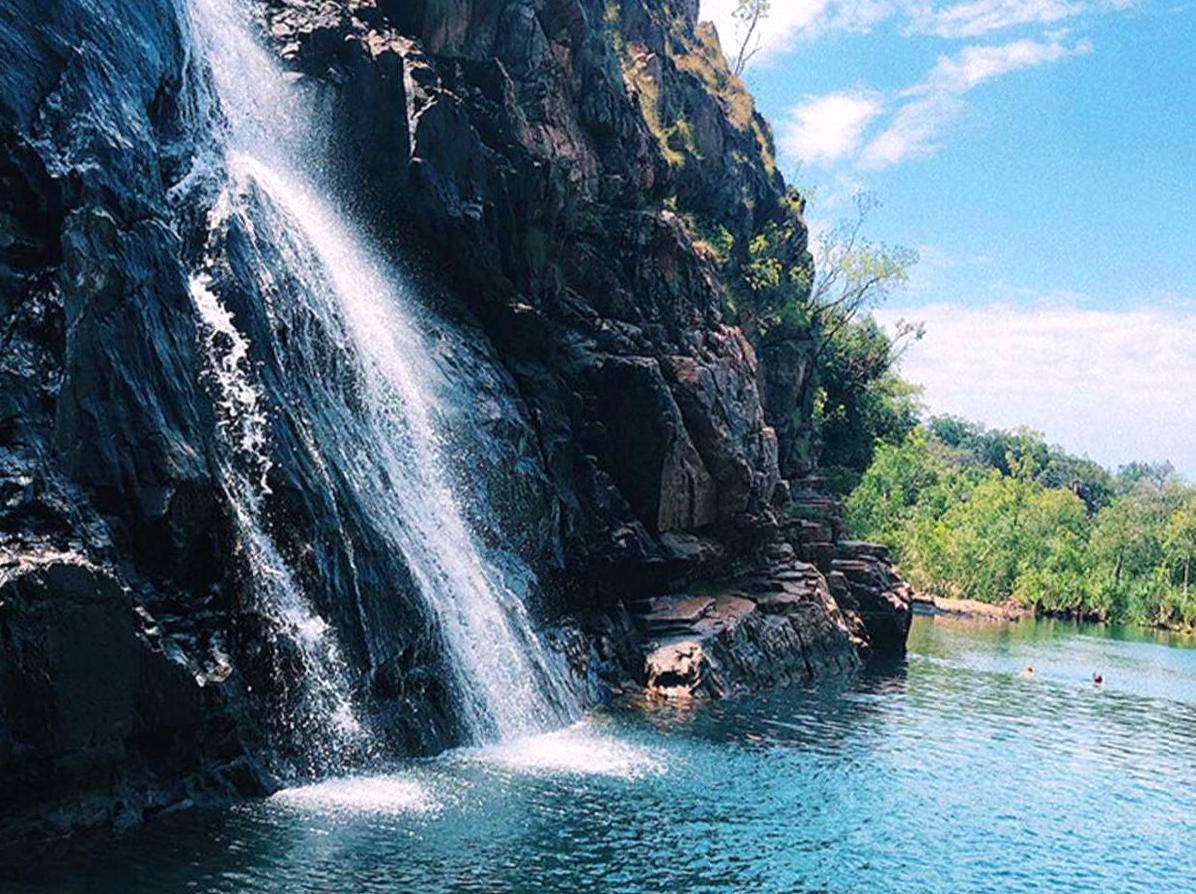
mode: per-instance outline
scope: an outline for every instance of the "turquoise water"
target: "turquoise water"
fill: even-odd
[[[909,661],[829,689],[781,692],[689,708],[619,709],[597,714],[571,730],[495,749],[457,753],[376,776],[331,782],[218,812],[195,812],[164,819],[29,888],[38,891],[134,892],[733,891],[772,892],[1155,892],[1196,892],[1196,649],[1141,633],[1103,631],[1047,622],[1003,626],[919,617],[912,632]],[[1090,683],[1094,670],[1105,676],[1103,689]],[[1018,673],[1027,664],[1037,668],[1032,680]]]

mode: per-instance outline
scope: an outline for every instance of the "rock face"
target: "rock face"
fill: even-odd
[[[905,591],[875,548],[846,544],[792,478],[807,470],[809,350],[794,342],[757,352],[740,329],[725,322],[720,237],[742,247],[772,222],[791,222],[795,262],[806,250],[794,198],[776,171],[768,127],[724,64],[713,30],[696,22],[697,0],[411,0],[249,0],[267,41],[327,115],[329,166],[360,223],[381,246],[398,245],[423,279],[442,345],[436,364],[460,387],[459,486],[472,492],[479,538],[515,552],[539,575],[534,607],[591,643],[567,651],[598,692],[607,687],[718,695],[854,667],[868,651],[901,651],[910,613]],[[300,658],[266,629],[228,487],[227,424],[204,357],[214,335],[197,316],[191,272],[205,258],[243,333],[268,423],[269,461],[251,469],[270,485],[261,510],[297,583],[338,634],[354,690],[388,746],[408,753],[440,749],[460,739],[442,651],[408,568],[371,523],[342,463],[312,435],[353,424],[352,374],[331,328],[291,300],[296,284],[261,282],[281,249],[261,241],[269,209],[213,225],[214,194],[195,173],[220,164],[221,117],[182,0],[80,0],[50,5],[19,2],[0,11],[0,89],[0,595],[0,779],[0,853],[80,828],[119,825],[211,796],[260,793],[303,767],[298,742],[262,718],[289,715]]]
[[[235,598],[215,591],[219,555],[228,547],[208,463],[214,412],[200,390],[195,327],[180,243],[166,191],[197,143],[181,124],[179,103],[187,39],[176,9],[164,3],[9,4],[0,15],[0,185],[0,296],[4,345],[0,363],[0,772],[1,852],[19,852],[28,844],[78,826],[124,822],[207,788],[263,789],[263,779],[237,768],[245,752],[234,716],[244,681],[231,681],[225,692],[206,691],[198,680],[215,666]],[[176,632],[194,647],[183,661]],[[168,630],[165,613],[186,621]]]
[[[4,660],[0,667],[0,732],[0,757],[7,781],[0,797],[0,809],[16,817],[8,835],[37,839],[74,826],[108,822],[119,826],[170,806],[192,802],[213,790],[268,791],[267,783],[245,753],[234,717],[218,687],[232,671],[230,664],[216,667],[198,681],[171,652],[176,649],[158,627],[150,625],[128,594],[111,574],[71,555],[44,555],[0,571],[0,612],[2,616]],[[114,791],[111,767],[124,767],[124,777]],[[41,804],[37,814],[26,812],[31,803]]]
[[[870,648],[877,655],[889,657],[903,655],[913,614],[914,592],[895,572],[887,557],[887,548],[879,545],[850,541],[839,541],[828,579],[835,598],[844,611],[858,618]]]
[[[720,697],[750,689],[806,681],[825,674],[850,670],[858,665],[857,652],[851,647],[849,626],[832,597],[825,578],[812,566],[796,559],[783,547],[773,550],[773,558],[750,572],[732,579],[704,584],[685,594],[671,594],[650,599],[634,617],[645,639],[645,687],[649,694],[671,698],[701,695]]]
[[[904,656],[916,593],[899,576],[889,560],[887,548],[881,545],[843,539],[841,533],[841,503],[827,494],[821,482],[815,476],[792,481],[782,524],[783,535],[801,558],[815,565],[825,577],[834,600],[841,610],[857,647],[863,655],[887,658]]]

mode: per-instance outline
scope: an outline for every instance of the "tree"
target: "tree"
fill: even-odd
[[[1070,455],[1027,427],[1012,431],[993,430],[953,417],[939,417],[914,430],[900,446],[879,445],[872,463],[846,502],[844,520],[852,534],[889,544],[908,580],[927,592],[942,596],[966,596],[988,602],[1013,597],[1036,611],[1184,629],[1196,629],[1196,491],[1167,464],[1125,466],[1116,479],[1092,460]]]
[[[909,540],[907,527],[917,510],[930,504],[929,493],[940,488],[944,480],[953,476],[947,457],[932,448],[923,429],[914,429],[901,444],[881,444],[877,447],[873,461],[845,503],[844,522],[847,530],[856,536],[886,544],[899,553]]]
[[[862,234],[868,217],[879,204],[871,194],[861,193],[854,197],[855,215],[818,236],[813,250],[796,259],[791,256],[797,233],[795,220],[769,225],[748,245],[748,258],[741,272],[753,299],[748,307],[741,309],[742,322],[759,336],[759,344],[766,349],[786,340],[807,339],[813,332],[816,344],[815,361],[819,360],[837,336],[863,312],[878,305],[908,280],[909,270],[919,260],[915,250],[872,242]],[[920,339],[925,332],[921,325],[900,321],[893,340]]]
[[[907,268],[916,260],[915,252],[874,244],[862,236],[863,223],[876,202],[867,196],[857,196],[855,218],[820,236],[812,253],[803,217],[804,203],[796,191],[788,192],[779,213],[738,250],[737,273],[727,297],[727,308],[753,344],[764,368],[765,387],[782,448],[781,467],[786,475],[803,474],[818,461],[819,441],[817,403],[828,352],[850,340],[848,331],[866,311],[907,280]],[[907,340],[921,338],[922,326],[900,322],[885,352],[895,361]],[[900,404],[896,379],[883,383]]]
[[[759,26],[770,12],[771,0],[739,0],[732,15],[738,24],[739,44],[735,59],[732,65],[733,75],[740,76],[748,63],[759,51],[762,45],[759,33]]]
[[[899,444],[918,426],[921,410],[918,399],[921,389],[903,380],[895,371],[903,349],[869,315],[839,330],[825,350],[818,370],[819,388],[814,408],[816,432],[821,450],[821,472],[838,492],[849,493],[871,463],[878,443]]]
[[[1022,520],[1023,528],[1017,574],[1011,595],[1023,604],[1040,611],[1070,614],[1076,616],[1093,615],[1092,606],[1088,598],[1089,581],[1087,559],[1091,522],[1086,505],[1077,495],[1067,489],[1052,489],[1030,484],[1031,493]]]
[[[938,416],[929,420],[927,426],[933,438],[964,452],[970,461],[982,466],[995,469],[1006,475],[1014,474],[1014,468],[1030,463],[1034,466],[1033,479],[1047,488],[1070,490],[1083,500],[1091,515],[1109,504],[1118,488],[1107,470],[1088,458],[1075,456],[1054,445],[1048,445],[1040,434],[1024,427],[1014,431],[993,430],[954,416]]]
[[[1137,462],[1132,462],[1119,469],[1116,477],[1115,486],[1118,493],[1122,494],[1131,492],[1143,481],[1152,483],[1158,488],[1163,488],[1170,482],[1177,481],[1178,473],[1170,462],[1155,463]]]
[[[868,216],[880,205],[874,195],[860,192],[854,198],[855,215],[817,237],[813,260],[814,270],[809,301],[815,322],[821,334],[819,354],[824,351],[840,330],[849,325],[863,310],[880,305],[895,289],[908,282],[909,270],[919,261],[916,250],[873,242],[862,235]],[[910,338],[920,339],[925,332],[922,326],[901,321],[894,341]]]
[[[1163,537],[1163,543],[1166,559],[1172,571],[1173,582],[1181,588],[1178,608],[1185,614],[1195,608],[1190,603],[1193,558],[1196,557],[1196,493],[1187,492],[1168,518]]]
[[[1142,480],[1134,490],[1117,498],[1096,516],[1089,547],[1090,594],[1098,611],[1108,617],[1151,623],[1157,616],[1162,593],[1155,571],[1164,561],[1163,533],[1175,499],[1148,480]]]

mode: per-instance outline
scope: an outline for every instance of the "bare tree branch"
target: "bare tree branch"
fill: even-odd
[[[762,44],[757,36],[757,30],[760,24],[768,15],[772,0],[739,0],[739,6],[732,12],[733,17],[741,23],[741,27],[746,26],[746,30],[740,42],[732,70],[733,74],[737,76],[741,75],[749,61],[760,51]],[[755,37],[756,43],[753,48],[752,43]]]

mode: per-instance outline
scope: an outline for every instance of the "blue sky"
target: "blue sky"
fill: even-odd
[[[1114,466],[1132,459],[1168,459],[1196,478],[1196,0],[774,0],[761,45],[746,74],[760,109],[773,122],[783,169],[794,183],[816,189],[810,217],[815,227],[834,224],[856,189],[874,192],[882,204],[868,222],[872,238],[918,248],[922,258],[907,288],[877,315],[887,322],[903,317],[926,322],[927,336],[906,355],[905,374],[924,385],[930,411],[959,413],[995,425],[1029,424],[1067,447]],[[716,22],[725,47],[734,43],[733,0],[702,0],[702,17]]]

